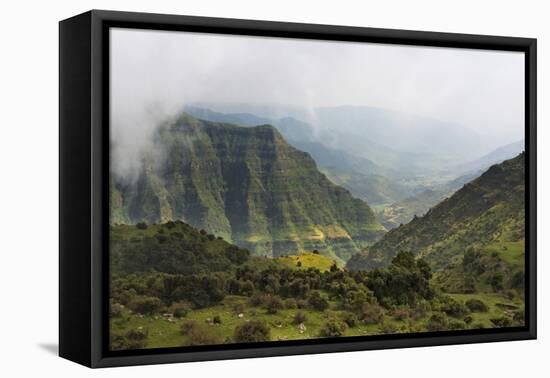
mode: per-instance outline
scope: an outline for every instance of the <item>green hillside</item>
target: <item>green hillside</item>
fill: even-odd
[[[290,146],[273,126],[241,127],[225,123],[202,121],[184,113],[176,119],[163,125],[158,132],[154,148],[144,154],[143,168],[137,180],[127,182],[115,179],[111,187],[111,223],[156,223],[179,219],[242,247],[247,248],[257,255],[278,256],[293,254],[316,249],[343,262],[379,238],[385,231],[366,202],[352,196],[347,190],[335,185],[320,172],[311,156]],[[163,151],[161,158],[154,151]]]
[[[422,257],[436,269],[441,269],[460,260],[468,248],[488,247],[497,243],[523,242],[525,229],[525,176],[524,169],[525,161],[524,152],[515,158],[491,167],[478,178],[467,184],[453,195],[431,209],[423,217],[416,217],[409,223],[389,231],[382,239],[348,261],[347,265],[348,269],[370,269],[388,265],[393,257],[400,251],[410,251],[418,257]]]
[[[200,232],[189,225],[179,221],[162,224],[147,225],[141,222],[136,225],[118,225],[110,227],[110,263],[111,273],[115,275],[124,275],[137,273],[158,272],[173,274],[194,274],[212,272],[225,272],[232,271],[250,260],[250,254],[247,250],[233,245],[202,230]]]

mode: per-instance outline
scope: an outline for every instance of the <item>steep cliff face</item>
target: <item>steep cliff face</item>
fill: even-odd
[[[208,122],[194,118],[185,113],[159,129],[154,150],[144,153],[143,168],[138,178],[130,183],[125,183],[114,177],[111,187],[111,223],[161,222],[180,219],[198,228],[202,228],[235,244],[248,248],[256,254],[270,256],[293,254],[315,249],[344,261],[380,237],[385,231],[367,204],[355,198],[346,190],[330,182],[318,169],[310,155],[291,147],[274,127],[267,125],[246,128],[224,123]]]
[[[399,251],[409,251],[420,257],[424,257],[436,269],[445,267],[461,258],[467,249],[491,246],[495,244],[522,242],[525,236],[525,154],[521,153],[517,157],[492,166],[478,178],[468,183],[449,198],[445,199],[421,217],[416,217],[409,223],[389,231],[382,239],[348,261],[347,265],[348,269],[370,269],[388,265]]]

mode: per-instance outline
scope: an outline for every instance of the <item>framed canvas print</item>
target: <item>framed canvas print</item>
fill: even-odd
[[[91,367],[99,367],[528,339],[536,338],[536,43],[534,39],[103,11],[92,11],[60,22],[60,356]]]

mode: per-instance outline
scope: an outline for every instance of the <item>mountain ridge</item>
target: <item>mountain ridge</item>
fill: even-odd
[[[153,223],[182,220],[197,228],[202,228],[235,244],[249,249],[256,254],[276,257],[316,249],[340,261],[345,261],[352,255],[381,236],[385,231],[366,202],[353,197],[349,191],[332,183],[319,170],[310,155],[289,145],[280,133],[272,125],[260,125],[253,127],[243,127],[226,123],[203,121],[184,113],[160,128],[155,141],[165,152],[164,162],[157,168],[158,162],[146,159],[143,169],[135,183],[125,183],[115,178],[111,188],[111,223],[131,223],[144,222]]]
[[[468,247],[485,245],[497,241],[517,241],[524,238],[525,224],[525,171],[525,152],[516,157],[492,166],[478,178],[468,183],[454,194],[429,210],[424,216],[415,218],[407,224],[391,230],[379,241],[362,252],[352,257],[347,264],[348,269],[370,269],[386,266],[399,251],[410,251],[418,257],[423,257],[436,268],[440,269],[451,263]]]

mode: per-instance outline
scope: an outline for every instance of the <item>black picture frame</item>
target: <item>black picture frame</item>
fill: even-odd
[[[258,357],[456,344],[535,339],[537,326],[536,299],[536,39],[367,28],[168,15],[93,10],[60,22],[59,27],[59,158],[59,207],[59,356],[90,367],[101,367]],[[453,331],[425,333],[274,342],[111,352],[107,347],[108,315],[108,244],[109,100],[109,28],[114,26],[145,29],[189,31],[211,33],[330,40],[495,50],[518,51],[525,53],[525,113],[526,169],[526,284],[525,327]]]

